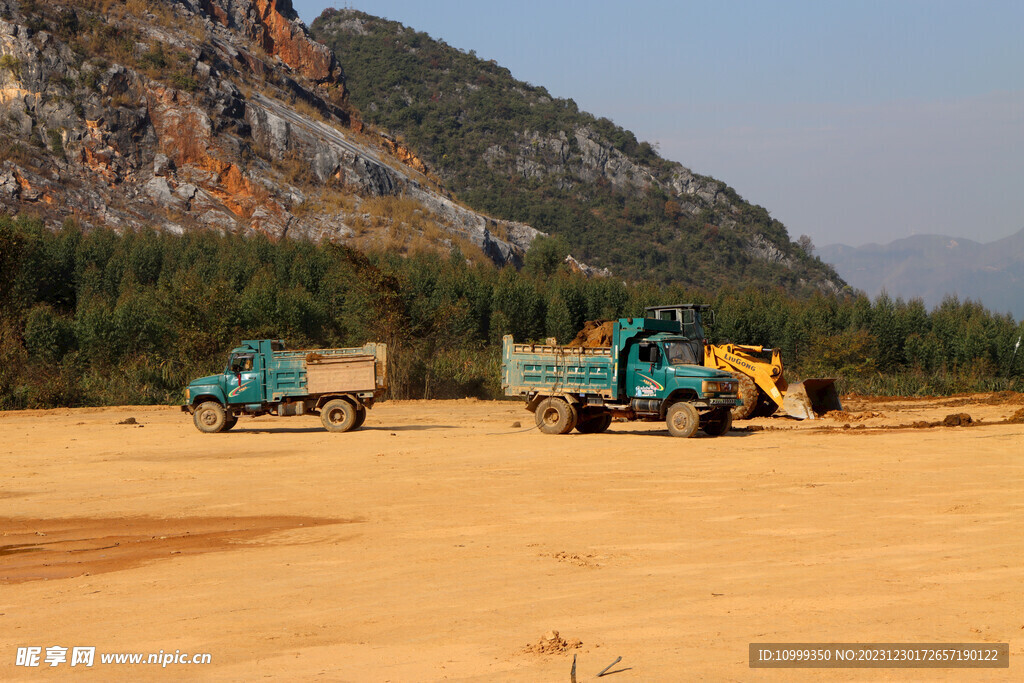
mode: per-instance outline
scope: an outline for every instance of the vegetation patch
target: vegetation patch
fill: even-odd
[[[32,219],[0,216],[0,409],[39,407],[180,402],[182,387],[192,378],[219,371],[226,352],[242,338],[284,338],[292,348],[353,346],[377,340],[389,344],[391,397],[404,398],[500,397],[500,345],[503,334],[537,342],[553,335],[566,344],[587,320],[641,315],[645,306],[686,301],[712,304],[718,313],[711,340],[761,344],[781,348],[791,382],[807,376],[839,376],[841,391],[874,394],[924,395],[1024,390],[1024,354],[1012,353],[1024,326],[973,303],[949,299],[931,312],[918,301],[788,297],[781,289],[733,288],[711,292],[676,285],[628,284],[613,278],[586,279],[548,261],[548,246],[528,253],[523,272],[470,261],[457,242],[448,254],[412,249],[365,254],[337,245],[198,232],[179,236],[152,231],[117,233],[105,229],[83,232],[71,223],[54,232]],[[400,200],[389,200],[377,208],[399,224],[413,224],[420,218]],[[850,350],[823,341],[847,340]]]

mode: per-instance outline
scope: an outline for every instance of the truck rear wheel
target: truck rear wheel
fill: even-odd
[[[365,407],[361,407],[357,409],[357,414],[355,423],[352,429],[356,429],[362,426],[366,419],[367,411]]]
[[[576,426],[576,430],[581,433],[587,434],[604,432],[610,426],[612,419],[610,414],[605,411],[597,415],[592,415],[580,420]]]
[[[357,408],[350,402],[343,399],[335,399],[326,403],[321,409],[320,415],[322,423],[326,430],[333,432],[345,432],[351,430],[356,426],[357,414]]]
[[[741,402],[739,405],[734,406],[731,410],[733,420],[742,420],[751,417],[758,406],[760,391],[751,377],[739,372],[733,372],[731,373],[738,381],[738,396]]]
[[[535,421],[540,430],[547,434],[565,434],[569,432],[577,425],[577,415],[575,410],[568,402],[561,398],[546,398],[538,405],[535,412]]]
[[[678,402],[671,405],[668,409],[666,415],[666,423],[671,436],[686,438],[692,437],[697,430],[700,422],[699,415],[696,409],[688,403],[684,402]]]
[[[725,434],[731,429],[732,417],[730,410],[726,409],[717,409],[707,416],[703,426],[703,430],[708,436],[717,437]]]
[[[238,420],[238,415],[227,414],[226,417],[224,426],[222,431],[227,431],[233,428],[237,424]]]
[[[227,417],[224,409],[222,405],[215,401],[207,401],[200,404],[195,410],[193,416],[194,424],[199,431],[206,433],[217,433],[223,431],[227,421]]]

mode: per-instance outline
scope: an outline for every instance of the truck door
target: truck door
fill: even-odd
[[[630,377],[631,381],[627,389],[631,398],[664,398],[666,366],[659,344],[652,342],[642,342],[635,345],[630,353]]]
[[[250,352],[232,354],[226,373],[226,385],[228,389],[228,402],[232,404],[258,404],[262,402],[262,391],[261,370],[255,367],[255,353]]]

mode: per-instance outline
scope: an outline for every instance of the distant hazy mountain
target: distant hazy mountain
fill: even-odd
[[[920,297],[928,307],[937,306],[947,294],[980,301],[988,308],[996,312],[1011,312],[1017,320],[1024,319],[1024,229],[1002,240],[984,244],[967,239],[935,235],[919,235],[882,245],[876,244],[854,247],[838,244],[822,247],[816,251],[822,261],[832,264],[840,276],[853,286],[875,296],[883,289],[892,296],[906,299]]]

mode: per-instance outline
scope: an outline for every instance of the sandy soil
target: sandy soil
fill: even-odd
[[[373,408],[363,429],[346,435],[325,433],[315,417],[242,419],[232,433],[203,435],[175,408],[140,407],[0,413],[0,679],[69,676],[92,680],[168,678],[243,680],[266,678],[384,681],[475,680],[567,681],[575,654],[579,681],[588,681],[621,655],[608,680],[811,680],[822,671],[748,669],[749,642],[1010,642],[1011,670],[829,670],[831,680],[1019,680],[1024,643],[1024,535],[1020,531],[1024,486],[1024,424],[1003,421],[1023,408],[1020,394],[924,400],[846,399],[844,414],[812,422],[760,418],[722,438],[671,439],[660,423],[615,423],[605,435],[548,436],[529,430],[533,418],[517,403],[465,401],[389,402]],[[57,667],[29,669],[14,666],[18,646],[95,646],[98,652],[209,652],[211,665]],[[923,426],[963,412],[973,419],[969,426]]]

